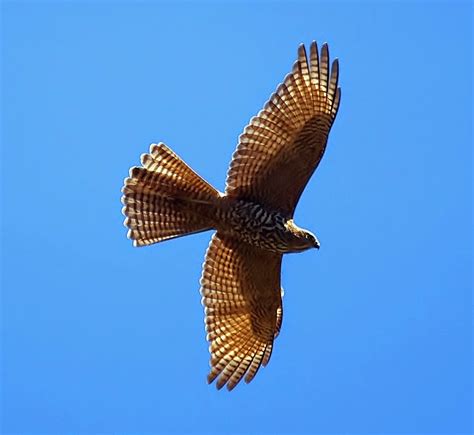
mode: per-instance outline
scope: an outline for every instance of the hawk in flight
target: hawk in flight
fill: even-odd
[[[331,128],[338,110],[341,94],[338,84],[339,66],[336,58],[330,68],[328,47],[325,43],[319,52],[317,44],[312,42],[308,59],[304,44],[298,48],[298,58],[289,74],[257,115],[251,119],[241,135],[229,168],[224,193],[218,192],[163,143],[152,144],[149,153],[141,155],[141,166],[131,168],[130,175],[124,182],[122,201],[128,235],[135,246],[143,246],[197,232],[215,230],[206,253],[200,284],[205,316],[207,339],[210,343],[210,364],[209,383],[217,379],[217,389],[226,386],[231,391],[243,377],[247,383],[252,380],[261,366],[269,363],[274,343],[282,325],[282,293],[280,280],[282,256],[286,253],[297,252],[319,247],[319,242],[312,233],[297,226],[293,220],[295,208],[305,186],[322,158]]]

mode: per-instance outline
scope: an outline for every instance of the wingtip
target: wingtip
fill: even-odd
[[[140,170],[141,168],[138,166],[134,166],[129,169],[129,179],[134,178],[136,178],[136,176]]]
[[[145,167],[148,160],[149,161],[150,159],[150,154],[144,153],[143,152],[140,156],[140,162],[143,167]],[[151,153],[151,150],[150,151]]]
[[[235,382],[233,383],[228,382],[226,387],[229,392],[231,391],[237,386],[238,382],[236,384]]]
[[[226,380],[223,380],[220,376],[216,383],[216,386],[217,390],[221,390],[224,386],[226,384]]]
[[[151,143],[149,147],[149,153],[152,154],[153,154],[153,151],[160,145],[157,143]]]
[[[123,194],[121,198],[122,200],[122,204],[127,190],[127,186],[129,182],[130,178],[129,177],[125,177],[127,178],[124,178],[123,185],[121,189],[121,193]]]
[[[308,60],[307,53],[305,45],[303,43],[299,45],[298,50],[298,59],[295,63],[293,67],[293,71],[297,70],[297,69],[302,67],[304,68],[308,68],[306,67]],[[286,77],[285,80],[286,82]]]
[[[329,60],[329,46],[327,42],[324,42],[321,47],[321,51],[322,57],[327,57]]]
[[[314,65],[318,63],[319,53],[318,45],[316,41],[314,40],[313,40],[310,46],[310,58],[313,68],[314,66]]]

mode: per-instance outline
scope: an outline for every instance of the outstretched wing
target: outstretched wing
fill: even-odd
[[[207,340],[210,342],[211,368],[207,382],[212,383],[218,376],[217,388],[222,388],[226,383],[229,390],[233,389],[244,376],[247,383],[251,381],[262,364],[264,366],[269,362],[273,346],[273,341],[280,329],[282,316],[280,277],[282,255],[259,249],[217,233],[213,237],[207,251],[201,281],[202,302],[205,308]]]
[[[292,216],[297,203],[306,184],[319,163],[325,150],[329,132],[336,116],[340,100],[340,88],[337,87],[339,70],[337,58],[333,63],[330,71],[328,45],[324,44],[319,58],[317,44],[313,42],[310,48],[309,66],[304,45],[298,48],[298,58],[292,70],[256,117],[252,118],[239,139],[239,143],[231,161],[226,183],[226,191],[228,195],[261,203]]]

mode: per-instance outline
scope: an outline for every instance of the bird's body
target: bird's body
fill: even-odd
[[[264,205],[246,200],[235,199],[223,195],[216,208],[216,218],[215,229],[224,235],[238,239],[244,242],[262,249],[277,253],[284,253],[297,252],[317,246],[317,241],[312,234],[299,228],[294,224],[292,219],[277,211],[268,209]]]
[[[201,281],[202,302],[205,307],[207,338],[210,342],[211,362],[210,382],[217,378],[218,389],[226,384],[230,390],[244,377],[246,382],[252,380],[260,366],[268,364],[273,348],[273,341],[280,331],[282,319],[282,296],[280,277],[282,255],[291,252],[300,252],[313,247],[319,248],[319,242],[313,234],[296,226],[293,221],[294,210],[305,185],[316,168],[325,150],[328,135],[339,106],[340,90],[337,86],[338,64],[336,59],[330,71],[327,45],[323,45],[320,60],[316,44],[312,42],[309,63],[304,46],[300,46],[296,65],[259,114],[251,120],[241,136],[229,169],[225,193],[219,192],[200,177],[163,143],[151,145],[149,154],[141,155],[142,166],[132,168],[123,188],[125,222],[135,246],[142,246],[206,230],[216,230],[207,251]]]

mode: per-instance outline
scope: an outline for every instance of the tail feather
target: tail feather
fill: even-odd
[[[130,171],[130,177],[126,178],[124,184],[122,201],[124,205],[123,212],[126,217],[124,224],[129,228],[128,237],[133,240],[135,246],[144,246],[188,234],[210,230],[213,226],[212,217],[212,211],[220,195],[218,191],[199,176],[165,145],[161,143],[151,145],[149,154],[142,154],[141,159],[142,167],[133,167]]]

